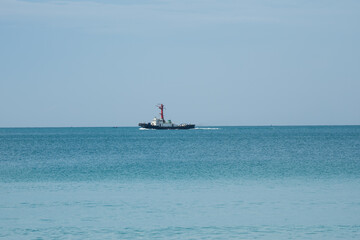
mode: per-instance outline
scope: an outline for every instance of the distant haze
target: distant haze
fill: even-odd
[[[333,1],[281,0],[235,0],[129,1],[85,1],[53,1],[49,0],[29,1],[0,0],[0,127],[103,126],[135,126],[140,122],[149,121],[158,114],[155,104],[162,103],[166,106],[165,117],[176,123],[187,122],[203,125],[302,125],[360,124],[360,0]]]

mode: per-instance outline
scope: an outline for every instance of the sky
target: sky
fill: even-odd
[[[168,0],[140,1],[132,0],[73,0],[44,0],[30,1],[0,0],[0,127],[68,127],[105,126],[136,126],[140,122],[149,122],[160,111],[154,106],[160,103],[166,105],[165,118],[177,123],[189,122],[205,126],[292,125],[360,125],[360,0]]]

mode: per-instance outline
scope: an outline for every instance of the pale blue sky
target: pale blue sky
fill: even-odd
[[[136,126],[138,122],[149,121],[157,114],[156,103],[164,103],[167,108],[165,116],[177,123],[188,122],[204,125],[259,125],[360,124],[360,1],[343,0],[339,1],[289,0],[232,0],[127,1],[26,1],[0,0],[0,127],[71,126]]]

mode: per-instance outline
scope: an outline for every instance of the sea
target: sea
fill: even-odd
[[[360,239],[360,126],[300,126],[214,127],[210,126],[187,130],[146,130],[135,127],[71,128],[0,128],[0,239]]]

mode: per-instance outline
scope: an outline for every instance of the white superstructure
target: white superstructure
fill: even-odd
[[[172,120],[165,121],[165,120],[154,117],[154,118],[151,123],[152,126],[167,127],[176,127],[177,125],[178,124],[174,124],[170,121]]]

